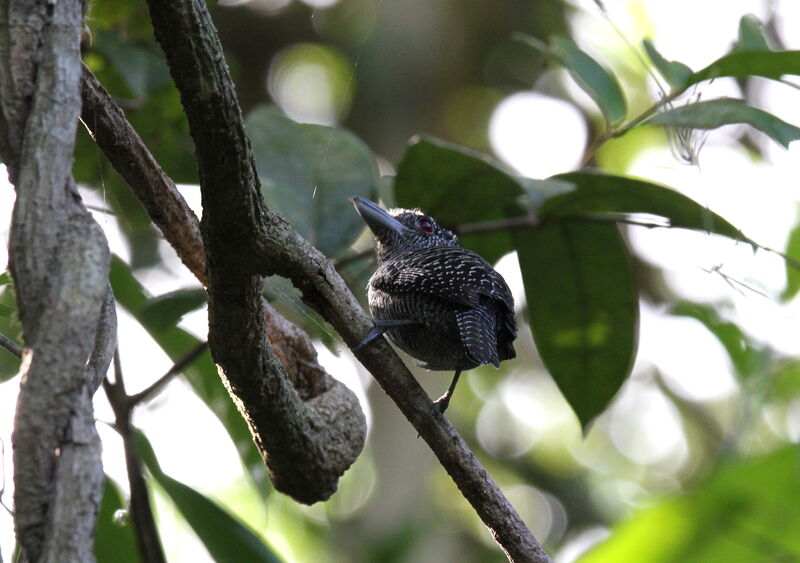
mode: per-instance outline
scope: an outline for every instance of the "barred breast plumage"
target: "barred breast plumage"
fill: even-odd
[[[378,267],[368,284],[369,306],[375,320],[376,329],[370,337],[375,338],[384,332],[398,347],[423,362],[423,367],[434,370],[455,370],[455,376],[449,390],[438,402],[442,411],[446,408],[461,371],[489,363],[498,368],[501,361],[515,357],[513,342],[516,337],[513,297],[504,279],[479,255],[459,246],[455,235],[418,210],[396,209],[385,211],[372,202],[363,198],[353,198],[354,204],[377,239]]]

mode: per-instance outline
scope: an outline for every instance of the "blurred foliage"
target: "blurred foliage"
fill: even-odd
[[[775,49],[780,44],[754,16],[742,17],[730,52],[696,71],[644,40],[639,51],[607,61],[571,37],[573,2],[434,3],[425,7],[375,0],[342,0],[322,9],[294,0],[211,3],[245,115],[265,200],[330,257],[343,261],[339,269],[359,298],[374,264],[357,256],[370,245],[347,197],[362,195],[405,207],[419,207],[459,234],[462,244],[495,262],[515,250],[525,292],[516,362],[473,371],[451,408],[452,417],[551,553],[585,550],[592,530],[610,530],[610,537],[585,556],[586,561],[702,561],[789,560],[800,558],[800,523],[790,502],[800,494],[796,449],[789,448],[800,400],[800,361],[777,352],[724,314],[724,303],[687,303],[641,274],[646,268],[629,246],[623,223],[677,227],[719,235],[758,247],[732,223],[669,187],[625,175],[634,156],[688,129],[712,129],[735,122],[763,132],[784,147],[800,136],[800,128],[756,107],[749,98],[681,99],[718,77],[783,79],[800,73],[800,53]],[[220,421],[239,454],[247,476],[222,503],[237,503],[248,516],[244,524],[205,496],[163,472],[144,435],[139,443],[150,472],[216,560],[290,559],[300,561],[500,561],[505,560],[449,480],[380,392],[368,397],[373,419],[368,447],[331,501],[307,509],[273,494],[245,424],[206,353],[183,372],[190,388]],[[142,2],[98,0],[91,7],[83,59],[119,103],[160,164],[179,183],[196,183],[197,175],[188,128]],[[112,260],[111,281],[118,301],[175,362],[202,341],[179,325],[183,317],[206,303],[201,287],[178,287],[156,296],[140,279],[172,260],[159,251],[159,236],[139,204],[83,130],[78,135],[74,172],[81,185],[96,192],[116,221],[132,258]],[[593,139],[583,158],[601,170],[573,172],[542,180],[523,178],[491,156],[488,129],[494,107],[510,93],[536,87],[578,106],[570,85],[537,82],[551,73],[548,63],[566,70],[589,99],[582,112]],[[740,387],[735,395],[707,403],[685,397],[665,383],[656,366],[628,377],[638,346],[638,301],[657,294],[669,315],[695,319],[719,341],[732,363]],[[675,422],[680,449],[654,461],[637,459],[618,435],[642,430],[619,412],[631,389],[645,389]],[[130,528],[113,516],[126,508],[119,487],[107,479],[96,548],[100,562],[131,555]],[[264,294],[292,320],[335,351],[339,339],[284,280],[269,279]],[[12,288],[0,277],[0,333],[19,341]],[[14,375],[20,363],[0,351],[0,381]],[[797,269],[787,262],[786,301],[800,289]],[[670,86],[650,100],[645,83],[657,74]],[[800,261],[800,231],[794,228],[786,254]],[[481,232],[475,224],[500,221],[515,228]],[[580,429],[592,428],[578,452]],[[736,140],[758,153],[742,135]]]
[[[0,334],[21,345],[22,328],[17,316],[16,300],[13,285],[13,281],[9,272],[1,272],[0,277]],[[0,352],[0,382],[5,381],[18,373],[21,360],[3,348]]]
[[[767,352],[753,343],[751,338],[735,323],[724,320],[717,309],[700,304],[683,302],[674,304],[670,311],[671,314],[694,318],[700,322],[718,339],[725,349],[731,360],[738,376],[744,378],[758,373],[768,360],[765,356]]]
[[[616,224],[553,222],[541,228],[515,231],[515,243],[523,276],[530,326],[544,365],[556,381],[585,428],[597,416],[604,411],[629,374],[635,358],[638,328],[638,302],[627,249]]]
[[[792,299],[800,290],[800,226],[796,226],[791,232],[786,247],[786,251],[787,259],[786,266],[787,286],[782,296],[784,300]]]
[[[210,355],[207,351],[197,360],[183,370],[184,375],[195,393],[205,402],[227,430],[244,464],[258,491],[265,496],[271,489],[261,457],[253,442],[249,431],[237,408],[232,402],[217,373],[217,369],[211,359]],[[177,326],[178,316],[172,316],[173,322],[169,324],[151,314],[153,309],[168,301],[163,297],[151,298],[142,285],[136,280],[128,266],[117,257],[112,257],[110,281],[118,304],[134,317],[173,361],[178,361],[202,342],[187,331]]]
[[[616,125],[622,122],[627,116],[627,104],[621,86],[615,75],[607,70],[590,56],[579,48],[571,38],[556,36],[551,39],[552,46],[548,46],[535,38],[519,34],[518,37],[524,42],[553,59],[559,64],[567,68],[574,79],[585,92],[597,103],[609,125]]]
[[[128,513],[129,509],[125,500],[123,491],[112,479],[106,476],[104,483],[103,497],[99,508],[94,553],[98,563],[135,563],[139,561],[136,541]]]
[[[344,252],[363,229],[363,222],[352,210],[349,198],[358,195],[374,199],[377,171],[373,157],[364,143],[347,131],[318,125],[298,124],[272,108],[258,107],[248,114],[247,126],[265,199],[277,211],[284,215],[303,236],[328,256],[335,256]]]
[[[581,563],[640,560],[646,552],[648,562],[706,562],[715,561],[738,562],[795,560],[800,552],[800,517],[791,499],[800,496],[800,458],[796,447],[786,447],[768,455],[746,460],[726,460],[706,482],[687,491],[687,495],[663,500],[641,511],[617,526],[612,536],[581,559]]]
[[[195,490],[164,473],[157,460],[153,448],[143,433],[136,431],[134,437],[143,462],[154,479],[164,490],[203,543],[216,562],[233,563],[241,561],[272,563],[281,561],[272,551],[253,531],[214,502]]]

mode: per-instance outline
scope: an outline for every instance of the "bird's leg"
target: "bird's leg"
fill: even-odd
[[[444,413],[448,406],[461,373],[461,369],[456,369],[453,379],[448,389],[445,394],[435,401],[435,404],[441,413]]]
[[[411,324],[417,324],[421,321],[403,319],[395,320],[373,319],[374,327],[364,340],[357,345],[352,350],[355,352],[371,344],[385,333],[388,329],[399,326],[403,326]]]

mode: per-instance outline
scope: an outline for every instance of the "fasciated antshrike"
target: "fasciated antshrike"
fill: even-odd
[[[505,281],[484,258],[460,246],[454,233],[439,226],[433,218],[416,209],[394,209],[387,211],[365,198],[353,197],[353,204],[375,236],[378,266],[368,285],[369,306],[374,319],[375,328],[358,347],[366,346],[385,332],[392,342],[410,355],[423,362],[422,367],[433,370],[454,370],[455,374],[449,389],[437,402],[440,411],[445,412],[461,372],[485,364],[499,365],[501,361],[516,357],[513,345],[517,332],[512,295]]]

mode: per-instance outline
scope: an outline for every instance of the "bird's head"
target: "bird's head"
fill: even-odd
[[[451,247],[458,246],[458,239],[454,233],[438,225],[433,218],[424,214],[418,209],[407,209],[397,208],[386,211],[370,200],[360,197],[353,197],[351,200],[359,213],[373,233],[377,241],[376,251],[380,262],[393,254],[432,247]]]

